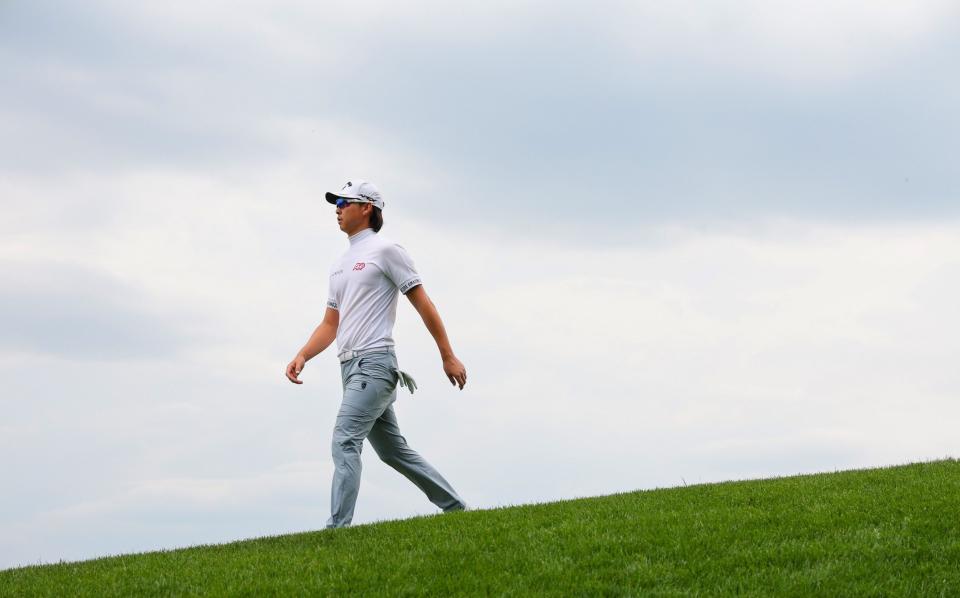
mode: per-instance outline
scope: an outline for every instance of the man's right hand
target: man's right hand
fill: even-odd
[[[296,384],[302,384],[303,382],[297,378],[304,366],[306,361],[302,355],[297,355],[288,365],[286,369],[286,377],[292,382]]]

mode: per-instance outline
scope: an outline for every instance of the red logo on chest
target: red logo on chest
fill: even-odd
[[[365,263],[363,262],[357,262],[353,268],[354,272],[355,271],[363,270],[365,267]]]

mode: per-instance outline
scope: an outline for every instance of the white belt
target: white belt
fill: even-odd
[[[341,363],[348,361],[360,356],[372,353],[380,353],[385,352],[392,353],[394,352],[392,347],[381,347],[377,348],[373,348],[358,351],[352,350],[345,351],[338,354],[338,358]]]

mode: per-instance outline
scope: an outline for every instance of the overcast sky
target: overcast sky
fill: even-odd
[[[470,376],[462,393],[448,387],[433,340],[403,298],[396,331],[400,364],[420,383],[415,398],[401,391],[396,410],[407,440],[443,473],[471,505],[482,508],[666,486],[885,465],[957,455],[960,264],[960,77],[960,8],[947,0],[887,1],[549,2],[165,2],[8,0],[0,3],[0,361],[0,568],[319,529],[329,514],[330,435],[340,398],[336,357],[323,353],[306,366],[303,386],[289,384],[282,371],[324,314],[329,265],[347,246],[322,195],[352,177],[373,180],[386,197],[384,234],[410,251]],[[368,446],[355,523],[436,512],[414,486],[379,461]]]

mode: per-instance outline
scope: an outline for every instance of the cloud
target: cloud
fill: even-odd
[[[618,4],[624,15],[613,22],[621,41],[635,50],[639,59],[646,62],[659,62],[666,57],[682,57],[726,70],[750,72],[792,83],[830,85],[882,67],[904,52],[908,52],[949,31],[951,19],[957,15],[957,7],[949,1],[933,0],[906,4],[892,1],[866,2],[862,0],[799,3],[751,1],[703,3],[675,2],[668,5],[654,2],[634,2]]]
[[[332,470],[328,461],[305,461],[280,465],[269,471],[259,472],[249,477],[181,478],[149,479],[135,482],[116,496],[70,506],[46,515],[52,520],[83,518],[92,514],[99,516],[114,515],[119,511],[140,510],[151,512],[193,512],[197,510],[222,512],[244,507],[252,503],[266,501],[281,493],[288,499],[295,493],[305,507],[313,507],[317,496],[326,484],[320,483],[332,474]]]
[[[333,184],[357,174],[378,181],[389,196],[414,203],[440,223],[468,215],[473,225],[497,230],[504,202],[512,206],[510,224],[546,236],[607,229],[604,218],[581,204],[584,194],[616,195],[622,210],[617,220],[633,229],[668,222],[732,223],[775,216],[834,221],[933,219],[956,216],[957,181],[949,157],[957,152],[953,112],[960,90],[947,75],[957,53],[947,3],[816,3],[802,7],[751,3],[710,5],[611,4],[588,14],[568,6],[546,12],[538,2],[510,5],[427,6],[430,14],[373,3],[361,8],[303,3],[187,6],[147,7],[110,2],[80,11],[17,7],[9,20],[50,39],[39,45],[33,35],[11,34],[0,67],[18,83],[0,104],[0,127],[10,142],[0,149],[8,178],[29,176],[41,185],[52,176],[170,171],[256,182],[267,172],[293,167],[333,173],[348,161],[358,167],[328,175]],[[399,160],[397,165],[353,151],[360,143]],[[352,42],[356,31],[364,31],[364,44]]]
[[[52,262],[0,262],[0,272],[4,281],[0,290],[0,325],[4,330],[1,347],[4,351],[41,353],[74,359],[109,359],[118,360],[170,357],[189,344],[197,342],[199,335],[191,329],[189,320],[151,307],[146,296],[121,280],[93,269]]]
[[[935,332],[955,318],[945,302],[959,255],[956,226],[826,227],[784,222],[763,233],[733,235],[686,230],[663,231],[665,242],[635,249],[501,241],[485,248],[415,229],[408,244],[448,325],[452,339],[471,376],[472,391],[450,407],[432,396],[432,378],[425,378],[426,397],[406,405],[412,421],[409,438],[426,433],[493,478],[515,480],[514,499],[534,500],[554,492],[599,492],[613,484],[622,489],[694,479],[715,480],[721,476],[772,475],[785,469],[829,468],[947,453],[953,445],[941,414],[951,412],[950,390],[960,383],[946,359],[955,352],[954,341]],[[418,330],[416,319],[401,311],[397,336],[404,344],[401,357],[414,373],[435,370],[429,338]],[[477,430],[436,431],[436,419],[463,417],[465,412]],[[463,250],[453,256],[433,257],[428,248],[456,245]],[[496,501],[480,483],[467,490]],[[895,448],[880,439],[889,432],[899,439]],[[528,485],[520,481],[533,469],[539,473]]]

